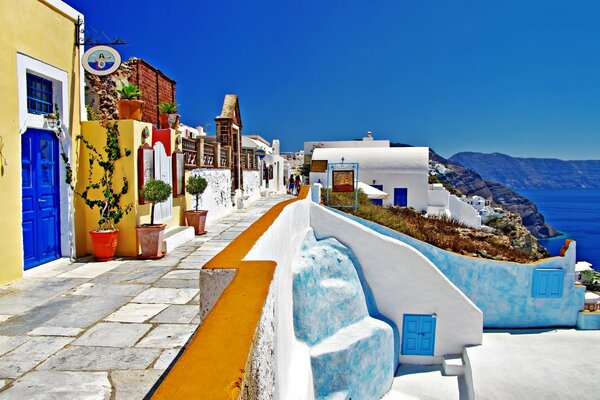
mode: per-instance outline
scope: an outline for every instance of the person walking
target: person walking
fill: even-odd
[[[294,176],[295,175],[291,174],[289,180],[288,189],[288,193],[290,194],[294,194]]]
[[[298,176],[297,174],[295,180],[294,184],[296,192],[295,194],[298,195],[300,193],[300,189],[301,183],[299,174]]]

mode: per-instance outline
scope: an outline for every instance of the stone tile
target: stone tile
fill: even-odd
[[[140,284],[114,284],[92,283],[87,282],[71,290],[68,294],[71,295],[98,296],[106,296],[108,292],[113,296],[121,296],[125,297],[129,296],[133,297],[149,287],[148,285]]]
[[[30,339],[26,336],[0,336],[0,356],[9,352],[13,350]]]
[[[74,337],[80,334],[83,329],[77,328],[68,328],[60,327],[42,326],[44,327],[39,327],[33,330],[28,333],[29,336],[55,336],[70,337]]]
[[[72,345],[81,346],[116,347],[132,347],[153,325],[147,324],[108,322],[109,323],[99,323],[90,329],[72,343]]]
[[[118,261],[114,261],[102,262],[92,262],[84,264],[70,271],[58,275],[59,278],[94,278],[100,275],[118,267],[124,263],[123,261]]]
[[[0,323],[7,321],[9,319],[15,315],[5,314],[0,314]]]
[[[130,297],[119,297],[107,295],[103,297],[97,296],[92,297],[82,296],[69,296],[72,298],[81,299],[79,302],[65,310],[59,315],[47,321],[44,325],[51,326],[71,327],[80,328],[86,328],[97,321],[102,319],[130,300]]]
[[[71,270],[76,268],[80,265],[74,263],[68,258],[59,258],[59,259],[34,268],[32,268],[24,272],[23,276],[26,278],[48,278],[53,277]]]
[[[87,371],[134,369],[145,369],[153,363],[160,353],[160,349],[146,348],[125,348],[103,347],[73,346],[69,346],[59,352],[37,367],[37,370],[64,370]]]
[[[185,324],[190,323],[193,318],[199,313],[199,307],[196,305],[171,305],[151,320],[151,322],[156,323],[181,323]]]
[[[199,273],[196,271],[177,270],[173,270],[161,278],[164,279],[181,279],[198,280],[199,278]]]
[[[81,279],[70,279],[45,278],[41,279],[28,279],[0,288],[0,310],[9,311],[14,314],[23,314],[50,301],[57,296],[66,292],[74,287],[86,281]]]
[[[193,252],[191,256],[213,256],[219,253],[222,250],[215,249],[211,249],[203,250],[201,247],[200,249]]]
[[[197,326],[185,324],[164,324],[158,326],[154,329],[135,346],[138,348],[142,348],[146,347],[155,348],[172,348],[184,346],[189,338],[196,330]]]
[[[182,348],[178,348],[168,349],[163,351],[158,359],[152,368],[159,370],[166,370],[177,356]]]
[[[91,400],[106,400],[110,399],[111,393],[111,385],[106,372],[68,372],[46,371],[33,371],[14,382],[13,386],[9,389],[0,393],[0,400],[18,399],[39,400],[78,400],[82,399]]]
[[[203,268],[206,263],[207,262],[182,262],[178,265],[177,269],[186,270],[195,270],[197,271]]]
[[[199,305],[200,301],[200,295],[196,295],[188,304],[192,304]]]
[[[38,337],[34,337],[11,352],[6,354],[0,358],[0,378],[16,378],[35,367],[38,364],[71,342],[73,338]]]
[[[142,323],[151,318],[169,306],[166,304],[159,304],[137,303],[130,303],[125,305],[104,319],[107,321],[132,322]]]
[[[111,372],[111,380],[115,388],[115,400],[142,400],[160,377],[163,371],[149,369],[151,370],[120,370]]]
[[[199,289],[199,280],[167,279],[161,279],[155,283],[153,287],[162,288],[186,288]]]
[[[172,267],[159,266],[161,267],[144,267],[139,269],[133,273],[124,275],[120,278],[113,283],[140,284],[151,284],[155,282],[168,272],[171,271]]]
[[[198,293],[198,289],[185,289],[163,288],[150,288],[140,294],[133,299],[133,302],[142,303],[178,304],[185,304],[193,298]]]
[[[23,335],[40,326],[64,326],[60,324],[49,324],[46,322],[60,315],[71,308],[83,299],[79,298],[71,297],[58,297],[43,303],[39,307],[34,307],[28,312],[22,315],[18,315],[5,322],[0,325],[0,335]]]

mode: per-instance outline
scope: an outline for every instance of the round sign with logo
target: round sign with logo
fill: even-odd
[[[101,76],[110,74],[117,70],[121,63],[121,58],[118,52],[114,49],[108,46],[99,45],[101,46],[94,46],[88,49],[84,54],[82,58],[82,64],[85,70],[92,74]]]
[[[259,157],[262,160],[265,156],[266,153],[265,152],[263,149],[258,149],[256,150],[255,151],[255,155]]]

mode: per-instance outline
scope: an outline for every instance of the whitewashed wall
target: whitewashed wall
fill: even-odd
[[[462,201],[455,195],[449,195],[449,206],[451,217],[456,219],[468,226],[478,229],[482,228],[481,227],[481,217],[475,208],[468,204]]]
[[[207,187],[200,199],[199,209],[208,210],[207,219],[207,224],[211,224],[212,222],[233,211],[231,196],[231,186],[232,184],[231,171],[227,169],[203,169],[196,169],[191,171],[191,175],[204,177],[208,183]],[[195,209],[195,197],[192,196],[189,209]]]
[[[460,353],[465,345],[480,345],[482,340],[483,318],[482,312],[423,255],[412,247],[392,238],[387,237],[369,229],[351,220],[340,216],[322,206],[311,203],[311,224],[318,239],[334,237],[353,251],[361,266],[366,280],[371,288],[380,313],[392,320],[397,325],[402,341],[403,314],[437,314],[436,338],[434,356],[399,356],[401,363],[425,364],[440,363],[443,355]]]
[[[243,170],[243,192],[245,196],[248,196],[248,202],[252,202],[256,200],[261,197],[261,185],[260,170]]]
[[[309,229],[310,195],[307,199],[298,201],[286,207],[275,221],[257,242],[244,260],[273,260],[277,262],[277,267],[274,279],[270,289],[275,296],[274,312],[275,318],[275,389],[274,398],[290,400],[309,400],[314,399],[312,376],[308,346],[296,340],[293,323],[292,282],[292,266],[300,250],[300,246]]]

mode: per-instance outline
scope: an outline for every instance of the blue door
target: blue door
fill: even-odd
[[[434,315],[405,314],[403,318],[403,324],[402,347],[401,353],[404,355],[434,355],[436,320]]]
[[[407,188],[394,188],[394,205],[397,206],[407,206],[407,201],[408,197],[407,194]]]
[[[381,199],[370,199],[371,203],[375,205],[383,205],[383,200]],[[383,185],[377,185],[373,184],[371,186],[382,191],[383,191]]]
[[[24,268],[28,269],[60,257],[60,242],[59,238],[60,224],[58,168],[58,140],[52,132],[30,129],[23,134],[21,139],[22,147],[22,222],[24,257]]]

